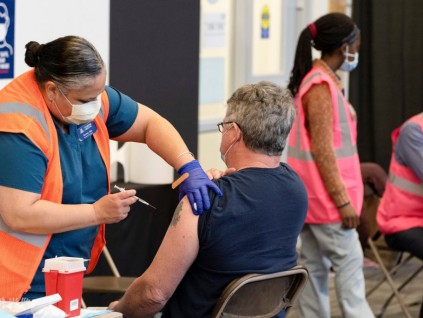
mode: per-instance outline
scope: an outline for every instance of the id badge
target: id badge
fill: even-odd
[[[97,128],[94,122],[93,121],[82,125],[77,129],[77,133],[79,141],[81,141],[81,142],[93,135],[97,130]]]

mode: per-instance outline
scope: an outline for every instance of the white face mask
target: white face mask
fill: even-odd
[[[237,141],[236,139],[228,148],[224,154],[221,153],[221,160],[227,165],[226,161],[226,157],[229,151]]]
[[[61,90],[59,90],[72,107],[71,115],[67,116],[63,116],[60,111],[59,111],[63,118],[66,122],[78,125],[89,122],[93,121],[98,114],[101,108],[101,94],[97,96],[96,100],[91,101],[83,104],[78,104],[76,105],[71,103]]]
[[[343,63],[340,68],[340,70],[344,71],[349,72],[353,70],[357,67],[359,59],[359,53],[357,52],[353,54],[348,52],[348,45],[345,53],[344,51],[344,56],[345,58]],[[353,61],[349,61],[349,57],[353,57]]]
[[[226,157],[229,151],[238,140],[236,140],[231,143],[231,144],[225,152],[226,153],[222,153],[220,150],[221,154],[221,158],[222,160],[226,165]],[[222,140],[223,138],[223,137],[229,130],[233,128],[233,124],[229,129],[224,131],[222,135]]]

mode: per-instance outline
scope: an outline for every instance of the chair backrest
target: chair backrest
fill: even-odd
[[[293,306],[303,289],[308,279],[308,270],[303,266],[299,265],[291,269],[280,272],[268,274],[249,274],[234,280],[225,288],[215,306],[212,317],[249,317],[262,318],[273,317],[285,308]]]

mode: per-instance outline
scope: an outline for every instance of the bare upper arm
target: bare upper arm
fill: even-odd
[[[171,296],[178,285],[198,255],[199,247],[199,243],[197,231],[198,217],[192,213],[191,207],[186,197],[181,200],[174,213],[173,217],[166,234],[158,251],[152,263],[145,273],[141,277],[145,276],[154,285],[160,288],[162,292],[167,298]]]

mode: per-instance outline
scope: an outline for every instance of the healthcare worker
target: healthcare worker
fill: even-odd
[[[299,317],[330,317],[329,284],[329,268],[333,268],[335,272],[335,290],[344,317],[374,317],[365,297],[364,275],[362,270],[363,256],[356,229],[359,219],[363,198],[363,187],[356,145],[356,114],[344,96],[337,70],[351,71],[358,65],[358,52],[360,44],[360,31],[354,22],[346,15],[339,13],[330,13],[318,19],[303,30],[298,41],[294,65],[288,87],[294,96],[298,114],[290,134],[287,163],[300,175],[308,191],[309,205],[305,225],[300,235],[302,244],[300,261],[309,269],[309,281],[299,301]],[[321,52],[321,58],[312,62],[312,47]]]
[[[174,127],[165,119],[151,109],[137,102],[115,89],[106,85],[106,70],[103,60],[93,45],[86,40],[76,36],[66,36],[42,45],[36,42],[29,42],[26,46],[25,61],[32,69],[13,80],[0,93],[0,152],[1,156],[0,177],[0,299],[14,301],[37,298],[46,295],[42,270],[45,259],[57,256],[69,256],[90,259],[87,272],[91,272],[95,266],[104,244],[104,224],[116,223],[126,218],[135,199],[135,189],[110,195],[110,160],[109,139],[144,143],[182,174],[188,171],[189,177],[180,185],[180,197],[186,194],[195,212],[199,214],[209,207],[208,187],[221,196],[220,190],[211,182]]]
[[[406,251],[423,260],[423,168],[422,164],[423,154],[423,113],[419,113],[409,119],[398,128],[393,131],[392,136],[393,150],[389,170],[389,178],[386,185],[386,189],[379,205],[377,212],[377,221],[380,231],[385,234],[385,239],[388,245],[393,248],[400,251]]]

